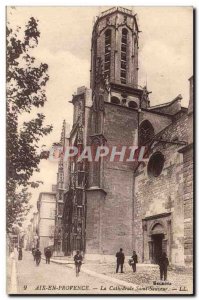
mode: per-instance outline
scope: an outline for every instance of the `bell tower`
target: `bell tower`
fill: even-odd
[[[139,31],[136,16],[129,9],[118,7],[114,7],[102,13],[97,19],[93,27],[91,47],[91,62],[90,85],[92,92],[92,104],[89,111],[88,126],[88,140],[87,144],[90,145],[94,154],[97,153],[98,146],[106,146],[110,149],[117,149],[117,153],[121,153],[121,146],[129,147],[138,144],[138,132],[140,108],[146,108],[149,103],[147,90],[138,88],[138,37]],[[86,192],[87,206],[86,229],[86,255],[92,254],[107,255],[114,254],[123,245],[125,245],[125,253],[130,254],[133,248],[133,225],[132,221],[133,211],[133,187],[134,181],[133,166],[122,159],[118,161],[102,157],[96,161],[92,161],[89,165],[88,170],[88,184]],[[111,240],[112,243],[106,242]]]
[[[103,12],[97,19],[94,26],[92,34],[91,53],[91,70],[90,83],[91,89],[95,88],[96,77],[98,60],[101,59],[103,68],[103,74],[105,79],[112,83],[131,86],[132,87],[137,88],[138,82],[138,38],[139,31],[136,16],[128,9],[120,7],[115,7]]]

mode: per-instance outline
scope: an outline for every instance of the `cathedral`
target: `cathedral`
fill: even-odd
[[[92,33],[91,50],[90,88],[82,87],[78,88],[71,101],[74,109],[73,124],[70,136],[66,136],[65,121],[63,125],[60,143],[64,150],[68,146],[76,146],[80,149],[90,146],[95,149],[106,144],[109,148],[124,145],[128,147],[136,145],[146,146],[149,161],[142,161],[134,164],[124,161],[110,161],[100,157],[99,161],[90,162],[76,159],[66,161],[60,156],[57,178],[55,248],[57,252],[61,251],[66,255],[70,255],[76,250],[81,250],[88,259],[99,257],[108,258],[114,255],[122,247],[126,255],[132,255],[133,249],[138,253],[138,262],[149,263],[156,263],[162,252],[166,252],[172,265],[182,266],[191,265],[193,261],[193,88],[193,77],[189,78],[190,86],[190,96],[188,109],[181,106],[182,95],[177,96],[169,102],[154,106],[150,106],[149,93],[146,87],[141,87],[138,83],[138,74],[139,30],[136,17],[130,9],[115,7],[101,13],[95,22]]]

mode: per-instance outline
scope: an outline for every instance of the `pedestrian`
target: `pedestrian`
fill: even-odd
[[[81,267],[83,258],[82,255],[81,255],[79,250],[77,250],[76,255],[74,257],[75,266],[76,270],[76,275],[78,278],[79,274]]]
[[[18,260],[22,260],[22,249],[20,247],[18,250]]]
[[[37,248],[34,254],[36,263],[36,267],[37,266],[40,264],[41,258],[41,250],[40,252],[39,248]]]
[[[121,273],[125,273],[123,271],[123,266],[125,258],[125,256],[123,252],[123,250],[124,249],[120,248],[120,251],[116,253],[117,262],[116,273],[118,273],[119,267],[120,265],[121,269]]]
[[[160,280],[163,280],[163,276],[164,277],[164,281],[168,280],[167,279],[167,270],[169,263],[169,259],[168,261],[167,255],[164,251],[163,253],[159,259],[159,263],[157,264],[159,264],[160,272]]]
[[[46,262],[46,264],[50,264],[50,259],[52,255],[50,248],[48,247],[45,252]]]
[[[36,259],[35,254],[35,253],[37,249],[36,248],[32,248],[32,254],[35,262]]]
[[[136,272],[136,265],[138,262],[138,258],[136,252],[137,251],[133,251],[133,254],[131,258],[132,258],[131,263],[131,267],[132,265],[133,272]]]

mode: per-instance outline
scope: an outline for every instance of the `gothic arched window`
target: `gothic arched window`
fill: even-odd
[[[121,48],[121,70],[120,75],[121,83],[126,84],[126,77],[127,61],[127,44],[128,30],[125,28],[123,28],[122,31]]]
[[[154,129],[151,123],[147,120],[146,120],[142,122],[139,129],[139,144],[142,145],[146,144],[148,142],[153,138],[154,134]]]
[[[111,29],[107,29],[105,32],[105,50],[104,67],[104,74],[105,78],[108,77],[110,77],[110,72],[111,56]]]
[[[133,101],[129,101],[128,106],[131,108],[137,109],[138,107],[137,103]]]

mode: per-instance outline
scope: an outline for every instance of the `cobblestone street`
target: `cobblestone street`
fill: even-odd
[[[147,265],[137,264],[137,272],[133,273],[132,269],[126,261],[124,268],[124,274],[119,273],[115,273],[115,263],[104,264],[106,263],[96,264],[87,264],[87,268],[91,270],[98,270],[98,272],[111,277],[126,281],[126,282],[135,284],[140,286],[140,285],[144,288],[150,286],[155,287],[154,280],[160,283],[159,278],[159,267],[156,265]],[[190,269],[182,270],[184,269],[175,270],[168,269],[168,282],[172,284],[164,286],[169,288],[166,292],[173,293],[180,292],[184,286],[186,290],[185,293],[192,290],[192,270]]]
[[[130,267],[127,263],[125,264],[124,273],[115,274],[115,265],[112,263],[107,264],[103,263],[95,264],[87,262],[83,266],[79,277],[77,278],[75,274],[74,266],[63,264],[62,265],[51,262],[48,266],[42,258],[40,265],[37,267],[30,252],[23,251],[23,260],[21,261],[16,260],[16,271],[17,293],[22,294],[147,294],[159,293],[164,294],[174,294],[176,293],[187,294],[191,293],[191,270],[181,271],[169,271],[168,274],[169,285],[157,285],[152,281],[157,281],[159,284],[159,270],[157,266],[153,265],[138,265],[136,273],[133,273]]]

